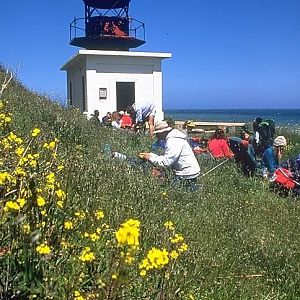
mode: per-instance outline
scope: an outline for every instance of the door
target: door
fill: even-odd
[[[128,106],[132,105],[135,101],[135,83],[133,82],[116,82],[116,86],[117,104],[117,111],[121,111],[121,110],[125,111]]]

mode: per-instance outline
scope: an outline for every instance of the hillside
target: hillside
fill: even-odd
[[[213,299],[300,299],[300,272],[299,268],[300,244],[299,224],[300,218],[300,203],[293,197],[278,197],[261,178],[245,178],[232,160],[200,179],[202,189],[196,193],[190,193],[152,177],[149,170],[105,157],[102,152],[104,144],[111,144],[114,150],[135,157],[141,152],[150,150],[151,142],[148,137],[94,126],[76,109],[66,109],[50,101],[44,96],[32,93],[18,82],[13,80],[1,96],[1,113],[9,119],[1,125],[0,190],[0,269],[5,271],[0,273],[0,299]],[[199,162],[204,174],[219,163],[206,156],[199,156]],[[299,136],[286,133],[289,137],[290,143],[287,154],[299,152]],[[5,71],[0,69],[0,84],[4,81]]]

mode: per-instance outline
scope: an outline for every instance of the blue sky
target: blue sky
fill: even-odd
[[[172,52],[173,58],[163,61],[164,108],[300,108],[300,0],[213,0],[165,1],[132,0],[130,6],[130,15],[146,23],[146,44],[134,50],[139,51]],[[0,13],[0,62],[15,69],[21,64],[18,70],[18,77],[29,88],[62,100],[66,99],[66,74],[60,70],[61,65],[80,48],[69,46],[69,24],[74,17],[84,17],[83,0],[53,1],[18,0],[2,3]]]

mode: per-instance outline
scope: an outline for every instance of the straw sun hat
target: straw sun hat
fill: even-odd
[[[153,133],[155,134],[164,132],[172,130],[172,128],[170,127],[166,121],[163,121],[155,123],[154,127],[154,131]]]

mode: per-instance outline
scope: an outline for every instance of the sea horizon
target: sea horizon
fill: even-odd
[[[273,119],[277,125],[284,126],[300,126],[300,109],[164,109],[165,118],[169,117],[175,120],[213,121],[220,122],[249,122],[253,121],[255,117],[260,117],[264,119]]]

